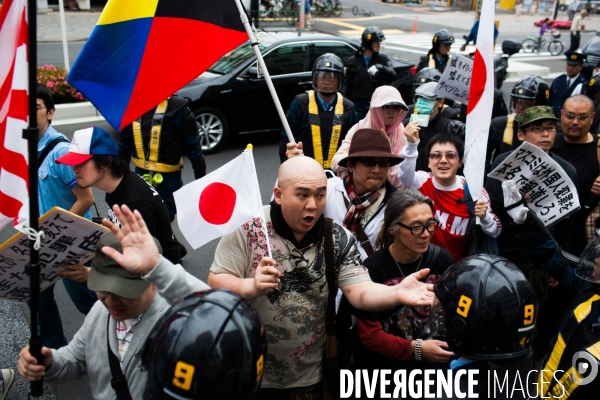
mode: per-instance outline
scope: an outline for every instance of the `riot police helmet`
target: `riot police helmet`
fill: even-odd
[[[257,313],[248,302],[238,295],[226,290],[220,289],[201,292],[190,295],[174,305],[162,316],[147,339],[142,356],[142,364],[148,371],[148,381],[144,394],[144,400],[179,399],[198,399],[211,400],[232,399],[249,400],[257,398],[262,378],[267,346],[266,333]]]
[[[544,79],[535,75],[529,75],[524,77],[516,83],[511,92],[511,108],[515,109],[516,103],[519,99],[528,100],[532,103],[530,106],[539,105],[550,105],[550,88]]]
[[[584,250],[580,255],[579,262],[575,271],[576,275],[583,280],[591,282],[594,288],[596,289],[600,288],[600,231],[596,230],[592,239],[588,243]]]
[[[454,36],[451,31],[445,28],[438,30],[434,35],[432,39],[432,43],[433,47],[437,47],[441,44],[453,44],[455,41]]]
[[[374,42],[379,42],[382,48],[385,40],[385,36],[379,27],[374,26],[370,26],[365,29],[362,34],[361,41],[361,46],[366,49],[373,51],[373,47],[372,46]]]
[[[313,67],[312,82],[313,89],[326,94],[332,94],[340,90],[341,88],[344,75],[344,64],[338,56],[332,53],[326,53],[317,58]]]
[[[450,348],[454,353],[471,359],[496,360],[509,359],[528,354],[530,350],[530,343],[534,328],[537,311],[533,288],[523,273],[511,262],[499,256],[487,255],[477,255],[462,259],[446,270],[442,277],[434,286],[436,298],[433,304],[430,323],[432,335],[439,337],[444,336]]]
[[[596,105],[600,104],[596,99],[597,95],[600,94],[600,73],[598,73],[591,78],[588,83],[584,88],[584,94],[586,95],[596,103]]]
[[[426,83],[433,82],[438,82],[441,78],[441,73],[435,68],[429,67],[425,67],[416,74],[415,79],[413,85],[415,89]]]

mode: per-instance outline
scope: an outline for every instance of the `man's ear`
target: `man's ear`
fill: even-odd
[[[279,186],[275,186],[273,190],[274,195],[274,199],[276,203],[276,204],[281,205],[282,201],[281,202],[282,194],[282,190]]]
[[[53,118],[53,116],[55,112],[55,108],[51,108],[53,109],[47,110],[47,118],[50,120],[54,119]]]
[[[523,130],[519,129],[517,133],[518,137],[519,140],[521,141],[525,141],[525,132]]]
[[[352,173],[354,169],[354,166],[352,162],[351,161],[347,161],[347,165],[346,166],[350,174],[351,173]]]

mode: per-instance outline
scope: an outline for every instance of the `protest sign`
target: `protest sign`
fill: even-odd
[[[579,209],[580,205],[576,188],[574,184],[556,161],[538,147],[527,142],[524,143],[512,153],[487,176],[490,178],[497,179],[501,181],[510,180],[514,181],[521,194],[530,196],[532,201],[527,203],[528,207],[536,212],[546,226],[550,226]]]
[[[93,257],[98,240],[110,230],[104,227],[58,207],[55,207],[39,218],[39,229],[44,231],[39,252],[39,258],[41,266],[40,281],[41,291],[56,283],[60,278],[57,273],[63,265],[83,264]],[[30,250],[28,236],[20,232],[0,246],[0,299],[18,302],[26,302],[30,298],[29,275],[26,266],[29,261]]]
[[[473,60],[455,53],[452,56],[447,65],[442,75],[434,92],[438,95],[442,97],[460,102],[468,105],[469,89],[473,67]]]
[[[428,125],[430,116],[429,115],[415,114],[411,114],[410,121],[408,122],[416,122],[422,127],[427,127]]]

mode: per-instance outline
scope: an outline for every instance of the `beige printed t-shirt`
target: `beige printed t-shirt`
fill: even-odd
[[[280,388],[303,387],[318,383],[322,380],[321,365],[324,354],[326,309],[328,294],[325,272],[325,260],[323,240],[302,249],[296,249],[292,243],[275,233],[270,218],[270,206],[265,206],[266,221],[273,257],[282,275],[278,289],[271,290],[269,294],[250,301],[260,315],[268,335],[268,350],[261,388]],[[261,219],[255,218],[230,234],[223,236],[216,250],[211,272],[218,274],[224,273],[243,278],[253,277],[261,258],[268,255]],[[339,287],[371,280],[368,271],[362,266],[355,238],[341,225],[333,223],[335,269]]]

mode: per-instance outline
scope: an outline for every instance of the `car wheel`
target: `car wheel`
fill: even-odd
[[[197,123],[200,140],[203,152],[208,153],[214,152],[224,144],[228,136],[228,124],[221,111],[214,108],[207,107],[203,107],[194,111],[195,118]]]

